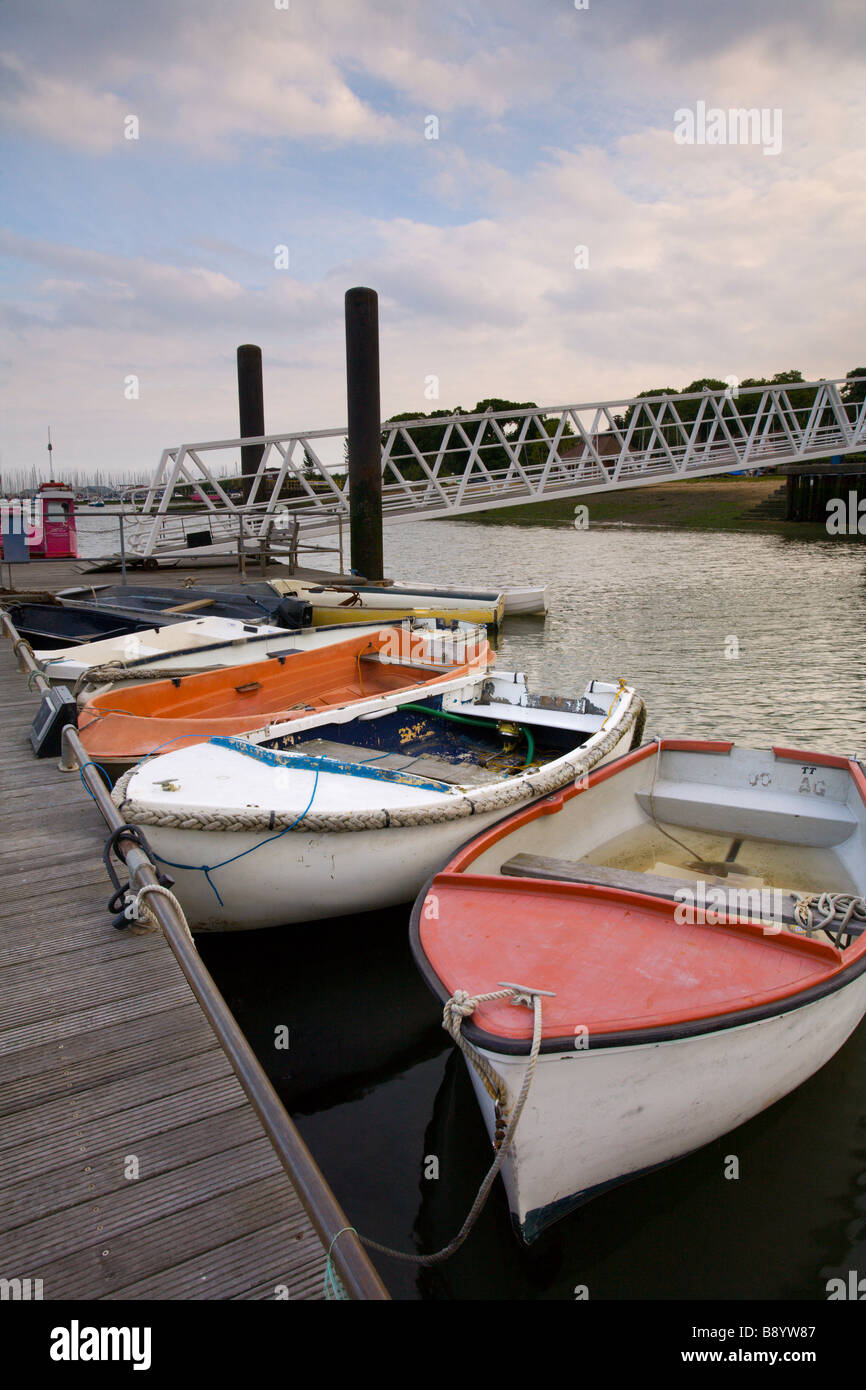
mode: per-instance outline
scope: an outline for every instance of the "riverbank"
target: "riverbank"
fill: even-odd
[[[765,475],[755,478],[726,476],[675,481],[653,486],[591,494],[584,499],[590,526],[663,527],[677,529],[768,533],[804,540],[827,538],[824,525],[785,521],[785,478],[778,475]],[[503,523],[533,525],[573,522],[580,497],[569,497],[475,514],[470,518],[477,523]]]

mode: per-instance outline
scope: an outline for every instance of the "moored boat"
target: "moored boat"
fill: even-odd
[[[148,628],[186,620],[193,616],[207,616],[270,624],[287,628],[306,627],[312,620],[312,609],[306,600],[278,594],[268,583],[253,583],[238,588],[170,587],[127,585],[80,586],[59,591],[56,598],[65,608],[76,609],[83,605],[137,621],[143,621]]]
[[[107,637],[120,638],[143,631],[150,625],[145,619],[100,609],[93,605],[82,605],[71,610],[57,603],[24,602],[6,604],[7,611],[19,634],[35,648],[49,649],[79,645]]]
[[[117,686],[157,678],[167,673],[188,674],[244,664],[315,649],[381,630],[381,623],[357,623],[289,630],[269,625],[244,623],[239,620],[207,617],[61,649],[50,649],[34,652],[46,679],[53,684],[69,683],[88,692],[86,698]],[[433,620],[415,620],[408,626],[413,638],[422,643],[431,660],[451,660],[485,640],[484,630],[474,625],[456,623],[446,626]]]
[[[516,616],[545,616],[549,608],[549,586],[513,585],[502,585],[500,591],[503,599],[502,616],[506,618]],[[427,590],[443,596],[465,592],[458,588],[446,585],[437,585],[435,590]],[[405,581],[397,581],[403,589],[410,587]]]
[[[270,580],[272,589],[281,596],[308,601],[312,606],[314,624],[356,620],[362,616],[370,620],[386,622],[415,616],[495,625],[501,622],[505,609],[505,597],[501,592],[441,587],[392,584],[380,585],[367,583],[326,585],[297,579]]]
[[[155,663],[173,669],[177,666],[200,670],[231,663],[208,659],[212,653],[223,651],[237,653],[239,662],[247,659],[248,645],[276,638],[286,644],[287,630],[276,626],[245,623],[239,620],[207,617],[156,627],[137,626],[133,631],[66,646],[36,649],[33,654],[41,666],[46,680],[53,684],[79,682],[90,670],[112,666],[143,669]],[[61,613],[74,614],[79,610],[62,608]]]
[[[413,651],[411,634],[399,628],[377,628],[314,650],[276,652],[265,660],[186,676],[178,675],[126,687],[120,697],[112,690],[91,696],[80,706],[78,727],[80,738],[91,759],[113,776],[167,745],[175,748],[205,741],[216,735],[257,734],[264,739],[322,713],[403,693],[410,697],[443,683],[459,683],[485,671],[493,656],[486,642],[462,652],[460,661],[431,662],[426,644],[418,638]]]
[[[532,586],[522,585],[520,586],[509,586],[504,589],[504,616],[546,616],[549,606],[548,586]]]
[[[788,749],[748,750],[723,742],[669,740],[646,745],[591,775],[587,783],[539,801],[464,845],[419,895],[412,913],[411,938],[417,965],[441,1003],[456,999],[474,1087],[492,1141],[500,1139],[527,1074],[536,1007],[541,1011],[541,1041],[526,1103],[501,1167],[515,1228],[526,1241],[593,1195],[699,1148],[762,1110],[812,1076],[845,1042],[866,1013],[866,778],[858,761]]]
[[[296,724],[164,754],[121,778],[113,795],[126,821],[143,826],[156,853],[170,863],[176,891],[194,930],[232,930],[279,925],[409,903],[433,868],[464,840],[469,822],[480,829],[499,821],[511,810],[569,782],[639,740],[644,718],[643,701],[624,683],[590,682],[580,700],[531,695],[521,673],[477,673],[460,684],[407,696],[389,696],[359,709],[345,708],[338,716],[315,712]]]

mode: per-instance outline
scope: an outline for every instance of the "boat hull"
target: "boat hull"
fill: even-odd
[[[79,587],[58,592],[57,599],[67,610],[78,609],[85,605],[141,622],[147,628],[185,621],[194,616],[208,616],[253,623],[268,623],[292,629],[310,626],[312,619],[309,604],[289,597],[282,598],[266,583],[246,585],[236,589],[208,588],[198,586],[166,588],[136,585],[111,585]]]
[[[736,1128],[798,1087],[829,1061],[855,1030],[866,1011],[866,969],[849,982],[813,1001],[740,1026],[720,1026],[697,1035],[641,1044],[569,1050],[542,1052],[512,1146],[501,1169],[515,1228],[526,1243],[535,1240],[545,1228],[605,1189],[676,1160]],[[520,1090],[528,1059],[479,1048],[506,1084],[511,1104]],[[493,1105],[473,1068],[469,1067],[474,1089],[492,1142],[495,1122]]]
[[[276,926],[365,912],[410,902],[439,865],[465,842],[471,818],[465,816],[443,821],[427,820],[415,825],[304,834],[296,831],[270,840],[260,831],[188,830],[145,823],[146,834],[155,852],[168,863],[191,928],[200,931],[234,931]],[[599,766],[624,754],[634,737],[634,725],[625,723],[620,738],[595,765]],[[507,813],[502,808],[473,814],[470,824],[479,832],[496,824]],[[204,864],[227,866],[204,874],[197,866]]]
[[[83,644],[108,637],[120,637],[144,631],[149,626],[146,621],[118,613],[105,612],[92,605],[71,610],[60,605],[31,603],[11,604],[7,610],[19,634],[34,646],[48,649]]]
[[[495,625],[501,622],[505,608],[504,595],[485,591],[453,590],[420,587],[360,585],[356,588],[323,586],[295,580],[275,580],[270,583],[276,593],[308,601],[313,607],[313,623],[356,622],[360,619],[377,622],[392,622],[403,618],[420,617]]]

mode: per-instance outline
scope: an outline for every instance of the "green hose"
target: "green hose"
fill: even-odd
[[[400,710],[407,710],[472,726],[483,727],[489,731],[491,730],[491,721],[471,717],[440,709],[432,709],[416,703],[408,703],[400,706]],[[527,745],[527,754],[524,764],[525,768],[533,762],[535,753],[535,743],[532,735],[528,727],[517,725],[519,732],[525,737]]]
[[[462,723],[491,729],[491,721],[471,717],[440,709],[435,709],[413,703],[407,703],[399,705],[399,710],[409,710],[431,716]]]
[[[524,764],[524,768],[528,767],[534,761],[535,751],[535,743],[531,732],[528,727],[522,726],[518,726],[525,736],[527,744],[527,752]]]

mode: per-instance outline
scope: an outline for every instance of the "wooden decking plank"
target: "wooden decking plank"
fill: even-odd
[[[62,1039],[82,1031],[105,1026],[128,1017],[138,1017],[151,1013],[158,1013],[167,1008],[187,1004],[190,999],[189,987],[183,977],[153,992],[149,996],[127,997],[91,1008],[69,1013],[61,1017],[43,1019],[7,1030],[2,1035],[2,1049],[30,1047],[37,1043],[55,1038]]]
[[[155,1281],[142,1281],[108,1296],[114,1298],[166,1297],[171,1298],[195,1297],[202,1298],[276,1300],[276,1288],[286,1286],[291,1301],[322,1299],[326,1258],[321,1246],[307,1236],[297,1221],[286,1220],[253,1237],[241,1237],[215,1253],[205,1281],[198,1273],[199,1262],[195,1260],[176,1266],[159,1277],[160,1295],[154,1293]],[[262,1255],[266,1249],[277,1275],[269,1282],[261,1282]],[[201,1291],[197,1294],[188,1292],[197,1282]]]
[[[189,1118],[191,1111],[203,1116],[233,1109],[237,1103],[239,1087],[233,1075],[197,1088],[196,1093],[182,1092],[76,1127],[66,1126],[52,1137],[50,1146],[43,1135],[13,1149],[0,1149],[0,1181],[14,1181],[24,1172],[49,1172],[77,1158],[85,1162],[92,1156],[124,1144],[131,1146],[144,1143],[148,1137],[178,1127]]]
[[[16,875],[7,872],[6,881],[16,884],[16,903],[35,898],[44,901],[48,886],[63,896],[61,904],[67,893],[75,900],[76,894],[88,887],[107,884],[105,872],[100,862],[99,864],[71,866],[61,866],[57,871],[45,870],[40,877],[34,871]]]
[[[4,920],[0,948],[0,971],[11,965],[17,965],[29,958],[35,962],[52,957],[65,959],[72,966],[74,957],[83,951],[94,959],[93,914],[91,910],[90,922],[67,922],[65,916],[61,925],[49,924],[43,932],[25,924],[17,923],[10,927]],[[98,942],[99,950],[98,960],[106,961],[116,956],[130,957],[153,950],[147,935],[132,935],[112,929],[106,910],[104,938]],[[30,943],[30,955],[26,954]]]
[[[198,1009],[190,1000],[182,1009],[166,1008],[155,1014],[151,1012],[98,1028],[89,1029],[61,1039],[49,1039],[11,1053],[0,1054],[0,1084],[14,1085],[23,1078],[39,1076],[59,1067],[74,1068],[76,1077],[94,1060],[107,1059],[127,1050],[131,1060],[137,1048],[142,1048],[141,1055],[147,1057],[151,1042],[158,1048],[162,1041],[177,1033],[196,1032],[204,1048],[211,1042],[198,1028]]]
[[[163,1064],[197,1056],[210,1051],[207,1039],[203,1039],[191,1020],[184,1031],[162,1032],[154,1037],[151,1030],[148,1039],[71,1065],[69,1057],[53,1048],[43,1050],[43,1065],[36,1069],[32,1064],[14,1081],[5,1080],[0,1091],[0,1114],[8,1116],[66,1095],[79,1094],[100,1084],[109,1077],[123,1077],[131,1080],[158,1062]]]
[[[68,819],[71,807],[54,807],[51,813],[45,813],[39,834],[26,833],[18,837],[4,833],[0,855],[0,874],[23,873],[24,856],[33,857],[37,849],[50,849],[52,867],[76,865],[81,869],[83,858],[88,869],[96,867],[93,862],[94,836],[93,830],[70,835],[65,823]]]
[[[56,1100],[47,1101],[6,1118],[0,1132],[0,1156],[11,1148],[26,1145],[36,1134],[54,1131],[62,1126],[74,1124],[80,1127],[107,1121],[118,1124],[129,1111],[136,1112],[153,1101],[176,1097],[222,1078],[229,1070],[227,1061],[221,1052],[210,1050],[192,1058],[186,1058],[128,1076],[123,1075],[106,1083],[78,1092],[73,1090]]]
[[[43,1278],[47,1298],[69,1297],[72,1288],[77,1298],[99,1298],[150,1275],[155,1275],[196,1259],[207,1264],[223,1244],[244,1235],[265,1230],[274,1222],[276,1212],[282,1216],[289,1188],[282,1175],[261,1180],[205,1200],[181,1212],[156,1219],[117,1238],[103,1241],[97,1233],[76,1251],[37,1266],[29,1276]]]
[[[43,1215],[88,1201],[95,1201],[115,1189],[128,1155],[128,1146],[124,1144],[103,1153],[74,1161],[47,1173],[23,1177],[17,1182],[6,1185],[0,1193],[0,1222],[4,1231],[27,1224]],[[262,1136],[260,1123],[243,1096],[238,1096],[236,1108],[147,1138],[138,1151],[141,1172],[148,1177],[170,1172],[204,1157],[221,1153]]]
[[[28,928],[46,938],[61,923],[73,926],[88,925],[91,931],[107,922],[107,905],[109,894],[101,895],[97,891],[90,897],[64,901],[61,910],[46,913],[44,902],[31,901],[23,905],[19,911],[4,914],[3,923],[4,930],[20,927]],[[100,921],[99,908],[104,908],[105,916]],[[110,886],[106,877],[105,886]]]
[[[124,960],[112,960],[110,971],[104,967],[109,963],[90,957],[90,966],[80,969],[77,979],[66,978],[58,967],[51,973],[40,973],[31,986],[35,992],[4,1008],[4,1030],[54,1017],[59,1013],[71,1012],[72,1008],[132,998],[151,987],[156,988],[166,979],[162,961],[145,952]],[[21,966],[8,966],[1,972],[4,985],[21,974]]]
[[[275,1174],[280,1167],[269,1141],[261,1135],[256,1139],[229,1151],[212,1154],[184,1166],[149,1178],[124,1179],[122,1163],[118,1164],[114,1189],[102,1196],[50,1214],[7,1231],[4,1236],[4,1260],[10,1267],[41,1266],[83,1247],[92,1240],[118,1238],[163,1218],[182,1215],[201,1204],[203,1192],[211,1199]]]

